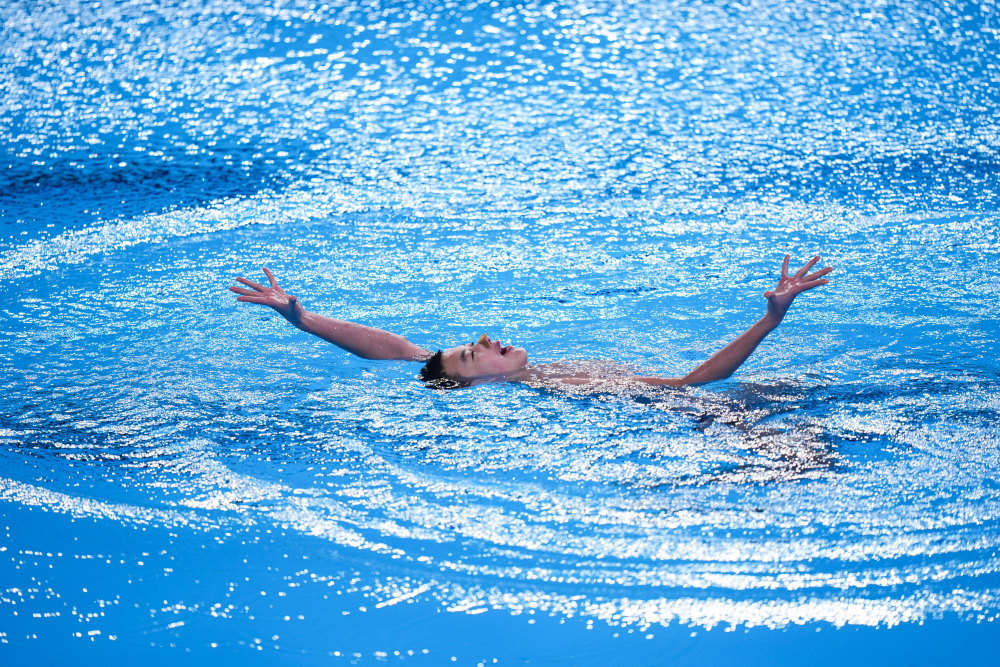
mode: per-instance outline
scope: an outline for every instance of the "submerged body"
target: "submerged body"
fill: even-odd
[[[372,327],[319,315],[306,310],[296,297],[284,292],[268,269],[263,269],[270,283],[267,287],[241,277],[236,280],[246,287],[231,286],[230,290],[240,295],[237,300],[271,307],[297,328],[317,336],[363,358],[404,360],[426,363],[419,376],[431,386],[445,388],[494,381],[525,382],[538,385],[577,385],[634,382],[650,385],[680,386],[705,383],[729,377],[752,353],[763,339],[780,324],[795,297],[802,292],[828,283],[824,276],[832,270],[832,266],[808,273],[821,257],[816,256],[793,275],[788,275],[789,255],[785,255],[778,286],[763,293],[768,302],[765,314],[747,330],[686,375],[674,377],[640,375],[619,364],[604,364],[585,367],[562,362],[531,365],[525,348],[506,346],[484,334],[474,343],[467,343],[433,353],[411,342],[403,336]]]

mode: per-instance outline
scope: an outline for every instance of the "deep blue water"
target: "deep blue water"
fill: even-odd
[[[0,2],[0,659],[303,662],[477,664],[989,663],[1000,646],[1000,365],[997,360],[1000,278],[1000,16],[994,3],[497,3],[283,3],[213,2]],[[270,311],[236,303],[227,288],[238,274],[261,280],[264,264],[312,310],[394,331],[434,350],[488,334],[526,346],[533,360],[610,359],[662,375],[682,373],[756,321],[785,251],[802,260],[818,252],[835,268],[830,285],[806,294],[739,373],[725,382],[686,390],[552,391],[508,383],[440,393],[423,388],[411,363],[363,361],[295,330]]]

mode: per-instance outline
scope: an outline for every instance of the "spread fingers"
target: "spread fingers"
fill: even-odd
[[[263,267],[263,271],[267,277],[272,287],[278,287],[277,282],[273,275],[267,267]]]
[[[833,270],[833,267],[825,267],[825,268],[815,272],[803,278],[804,282],[809,282],[817,279],[829,273]]]
[[[802,278],[819,260],[821,256],[814,256],[809,262],[796,272],[794,278]]]
[[[828,284],[829,281],[826,279],[822,279],[810,283],[806,283],[802,285],[800,291],[804,291],[812,289],[816,287]]]
[[[262,285],[258,283],[251,281],[241,277],[237,277],[236,281],[241,283],[259,292],[263,292],[266,288]]]

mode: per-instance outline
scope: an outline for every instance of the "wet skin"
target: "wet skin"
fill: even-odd
[[[433,356],[430,351],[409,341],[405,337],[372,327],[319,315],[305,310],[295,296],[285,293],[268,269],[263,269],[270,283],[267,287],[241,277],[235,279],[245,287],[230,286],[230,290],[239,295],[238,301],[264,305],[273,309],[298,328],[334,344],[358,356],[368,359],[395,359],[424,363]],[[789,274],[790,255],[785,254],[778,285],[762,294],[767,300],[767,309],[763,317],[693,370],[682,377],[643,376],[628,373],[633,380],[652,385],[679,386],[708,383],[728,377],[739,368],[768,334],[780,324],[796,296],[803,292],[829,283],[824,277],[834,269],[828,267],[809,273],[821,257],[815,256],[794,274]],[[477,342],[450,348],[441,354],[444,377],[460,380],[496,380],[527,381],[556,379],[563,384],[583,384],[621,377],[621,373],[598,369],[593,372],[568,371],[557,363],[527,367],[528,357],[524,348],[503,345],[484,334]]]
[[[442,357],[443,370],[448,377],[459,379],[469,379],[493,377],[499,378],[515,375],[527,366],[528,358],[526,351],[522,348],[501,345],[499,341],[492,340],[484,333],[477,342],[453,347],[444,351]]]

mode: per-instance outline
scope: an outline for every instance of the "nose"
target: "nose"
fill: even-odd
[[[484,347],[489,347],[491,342],[489,337],[484,333],[477,342],[478,345],[482,345]]]

